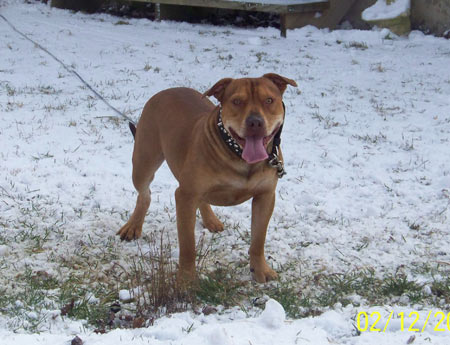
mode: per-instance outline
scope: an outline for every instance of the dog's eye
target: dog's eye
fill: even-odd
[[[232,103],[235,105],[240,105],[242,103],[241,99],[235,98],[237,99],[233,99]]]
[[[266,104],[272,104],[273,103],[273,99],[269,97],[269,99],[268,97],[265,101]]]

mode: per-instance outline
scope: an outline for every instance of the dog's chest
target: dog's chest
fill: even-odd
[[[275,188],[275,185],[271,179],[264,178],[264,176],[255,176],[249,179],[245,178],[219,179],[206,193],[204,198],[207,203],[218,206],[230,206],[239,204],[251,198],[255,195]]]

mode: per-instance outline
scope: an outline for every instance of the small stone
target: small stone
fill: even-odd
[[[141,328],[143,327],[145,323],[145,319],[141,317],[138,317],[133,320],[133,328]]]
[[[110,311],[114,313],[116,313],[120,311],[121,309],[121,307],[119,303],[117,302],[113,303],[110,307]]]
[[[111,325],[113,324],[116,317],[116,314],[114,312],[110,311],[109,318],[109,323],[107,324]]]
[[[416,336],[415,338],[415,335],[414,335],[410,336],[411,337],[407,340],[406,344],[412,344],[415,340]]]
[[[208,305],[206,306],[202,309],[202,313],[205,315],[208,315],[217,313],[217,309],[211,306]]]
[[[64,316],[65,316],[71,313],[74,307],[75,300],[73,299],[72,298],[71,302],[65,305],[61,308],[61,315]]]
[[[258,307],[262,307],[266,304],[267,300],[266,298],[262,297],[257,297],[253,299],[252,303],[253,305]]]
[[[71,345],[82,345],[83,343],[82,339],[77,336],[73,339],[72,338]]]

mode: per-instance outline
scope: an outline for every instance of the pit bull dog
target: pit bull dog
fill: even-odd
[[[271,72],[259,78],[223,79],[203,94],[189,88],[173,88],[162,91],[152,97],[146,104],[136,128],[131,128],[135,137],[132,179],[138,194],[135,210],[128,221],[117,233],[122,240],[132,240],[140,237],[145,216],[150,204],[150,185],[158,168],[165,159],[180,186],[175,191],[177,226],[180,253],[178,277],[191,282],[196,276],[195,221],[198,208],[205,227],[213,232],[223,231],[224,226],[213,212],[210,205],[227,206],[239,204],[252,198],[251,243],[249,251],[252,276],[258,282],[262,283],[276,278],[278,274],[267,265],[264,254],[264,246],[268,224],[274,208],[276,182],[284,173],[281,151],[279,147],[280,134],[284,119],[284,107],[282,96],[288,84],[297,87],[295,81]],[[215,106],[206,96],[214,96],[220,104]]]

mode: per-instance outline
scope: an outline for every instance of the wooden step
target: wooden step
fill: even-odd
[[[328,7],[329,0],[249,0],[245,1],[239,0],[133,0],[140,2],[154,3],[166,5],[173,5],[186,6],[203,7],[236,10],[263,12],[269,12],[281,14],[288,13],[292,13],[313,12],[323,10]]]
[[[287,28],[300,27],[293,24],[293,19],[302,14],[309,13],[313,15],[317,12],[323,11],[329,7],[330,0],[249,0],[245,1],[241,0],[137,0],[135,1],[159,4],[161,6],[160,19],[182,19],[184,15],[187,19],[195,13],[188,10],[183,10],[183,6],[189,6],[185,9],[191,9],[196,7],[246,11],[265,12],[280,14],[280,24],[281,36],[286,37],[286,32]]]

